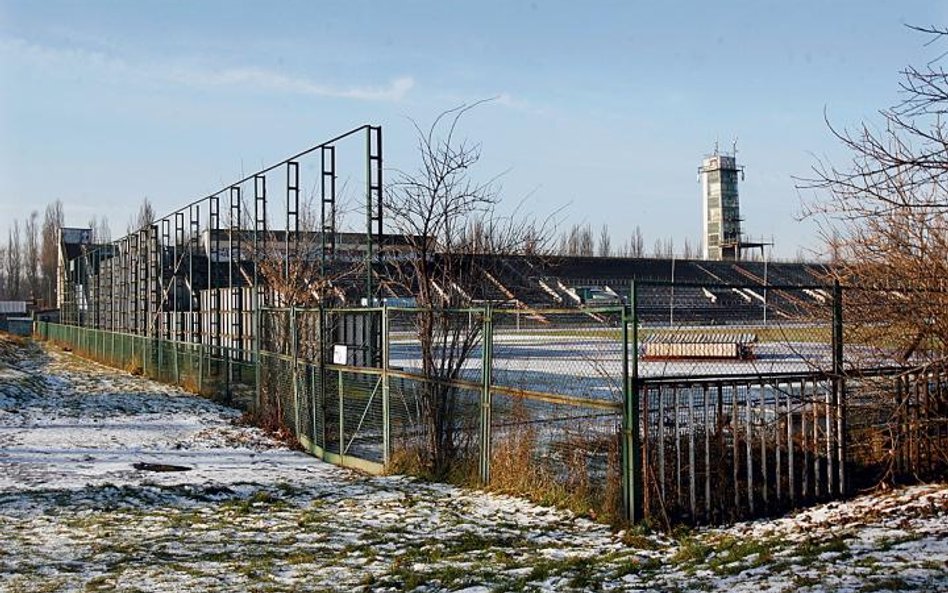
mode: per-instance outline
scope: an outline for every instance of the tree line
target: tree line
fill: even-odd
[[[602,224],[597,236],[591,224],[575,224],[561,233],[555,247],[555,251],[557,255],[574,256],[623,257],[636,258],[669,258],[676,256],[685,259],[701,258],[700,244],[696,244],[686,237],[681,250],[676,250],[674,239],[670,237],[656,239],[650,251],[646,249],[645,240],[640,227],[636,224],[627,242],[614,246],[608,225]]]
[[[41,220],[39,210],[34,210],[22,221],[14,219],[8,233],[6,243],[0,241],[0,300],[20,300],[35,301],[38,308],[55,307],[57,300],[57,273],[59,253],[59,229],[64,226],[64,215],[62,202],[57,200],[47,205]],[[88,228],[92,229],[94,242],[109,242],[111,234],[107,217],[93,217],[88,223]]]
[[[39,212],[34,210],[22,223],[15,219],[9,229],[6,243],[0,245],[0,300],[29,300],[34,299],[46,306],[52,306],[56,299],[56,278],[59,228],[63,225],[63,210],[61,201],[57,200],[47,206],[42,222],[40,224]]]

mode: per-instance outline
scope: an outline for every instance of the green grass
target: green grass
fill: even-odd
[[[632,558],[626,558],[614,569],[613,576],[616,578],[621,578],[627,575],[635,574],[639,574],[657,571],[663,566],[662,562],[657,558],[648,558],[644,559]]]
[[[677,550],[670,559],[670,563],[683,565],[696,564],[702,562],[707,559],[714,549],[711,545],[696,537],[687,536],[679,541],[679,546]]]
[[[770,540],[739,539],[729,536],[722,540],[715,546],[716,554],[708,563],[711,570],[720,575],[729,575],[738,574],[746,570],[769,564],[773,559],[773,551],[779,546]]]
[[[805,564],[814,561],[821,555],[827,553],[836,553],[841,556],[849,550],[845,540],[850,536],[844,535],[839,535],[827,540],[818,541],[816,540],[808,540],[798,546],[796,550],[797,554]]]

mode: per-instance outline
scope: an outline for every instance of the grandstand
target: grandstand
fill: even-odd
[[[768,314],[775,319],[795,319],[826,302],[826,268],[820,264],[773,262],[681,260],[673,259],[591,257],[585,256],[523,257],[513,256],[485,256],[477,259],[478,268],[489,271],[493,283],[501,286],[511,306],[583,308],[628,301],[633,281],[637,285],[638,315],[645,322],[724,324],[757,320]],[[617,299],[588,299],[591,294],[616,295]]]
[[[818,264],[576,256],[477,255],[464,258],[459,280],[435,288],[450,304],[464,306],[486,304],[529,312],[534,309],[575,309],[577,317],[603,322],[592,309],[627,303],[635,281],[638,318],[645,323],[721,325],[775,319],[794,320],[828,301],[828,291],[822,287],[827,270]],[[84,244],[64,232],[63,253],[73,256],[71,268],[62,263],[75,290],[63,292],[70,297],[73,317],[96,316],[87,321],[105,329],[138,332],[147,331],[144,310],[157,310],[170,315],[152,319],[165,328],[162,333],[208,333],[207,322],[224,325],[213,333],[243,333],[247,324],[226,320],[202,320],[193,314],[208,311],[234,310],[235,319],[250,310],[250,297],[237,295],[254,284],[256,261],[249,236],[233,240],[222,231],[218,235],[197,237],[176,246],[162,243],[157,260],[135,259],[139,242],[115,247]],[[404,239],[386,234],[381,242],[386,248],[372,268],[373,302],[411,306],[417,293],[413,279],[405,275],[407,252]],[[344,234],[335,241],[337,248],[322,270],[333,284],[334,306],[368,305],[366,275],[356,270],[365,261],[355,235]],[[295,257],[316,261],[319,250],[301,247],[320,244],[319,237],[307,232],[302,241],[286,241],[284,236],[268,237],[275,246],[300,245]],[[160,280],[155,283],[139,282],[148,276]],[[131,297],[113,302],[114,293]],[[156,237],[142,237],[141,247]],[[316,266],[308,266],[308,274],[316,274]],[[279,305],[279,297],[269,301]]]

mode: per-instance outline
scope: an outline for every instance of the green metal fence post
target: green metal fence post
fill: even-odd
[[[296,307],[292,306],[290,310],[291,342],[292,368],[293,393],[294,411],[294,436],[299,437],[300,433],[300,412],[299,389],[299,358],[297,318]]]
[[[233,365],[233,356],[235,351],[232,342],[230,346],[221,349],[222,356],[225,357],[225,367],[224,371],[225,377],[225,395],[228,402],[233,402],[232,386],[233,380],[233,374],[234,370]]]
[[[176,386],[180,386],[180,377],[179,354],[179,343],[176,338],[170,342],[172,351],[173,359],[173,363],[174,383]]]
[[[199,345],[198,350],[198,389],[200,393],[203,393],[203,384],[205,368],[205,358],[207,346],[203,342],[203,335],[202,336],[202,341]]]
[[[326,367],[327,357],[331,349],[328,328],[330,315],[322,301],[319,305],[319,351],[318,368],[319,378],[314,391],[317,399],[316,405],[319,419],[320,435],[320,445],[325,452],[327,445],[326,420],[326,406],[327,398],[331,393],[327,381],[328,376]]]
[[[491,305],[487,304],[484,309],[481,341],[482,347],[482,371],[480,429],[480,447],[479,476],[482,484],[487,485],[490,480],[491,440],[491,417],[492,397],[491,393],[492,373],[492,348],[493,344],[492,311]]]
[[[340,458],[344,459],[346,450],[345,443],[344,410],[345,410],[344,391],[344,383],[343,372],[340,368],[338,372],[338,406],[339,442],[338,446]]]
[[[638,332],[636,283],[634,279],[631,284],[629,306],[622,309],[622,380],[624,404],[622,422],[623,437],[622,442],[622,477],[623,509],[627,520],[631,523],[636,523],[643,519],[641,505],[642,473],[641,447],[639,429]],[[628,330],[631,329],[631,344]]]
[[[846,462],[848,444],[847,440],[846,395],[844,372],[843,331],[843,292],[838,279],[835,279],[833,287],[833,390],[834,404],[836,408],[838,487],[838,494],[843,495],[848,493]]]
[[[381,341],[381,348],[382,358],[381,362],[382,412],[382,428],[383,464],[387,467],[390,461],[391,455],[390,395],[390,380],[388,372],[390,363],[389,332],[390,327],[388,306],[383,302],[381,316],[382,314],[381,325],[382,330]]]
[[[255,282],[252,295],[253,317],[253,359],[255,371],[255,408],[257,413],[261,413],[262,398],[261,385],[262,363],[260,355],[261,347],[261,322],[260,299],[259,289]]]
[[[163,364],[164,362],[163,351],[163,347],[161,335],[162,332],[161,327],[160,317],[158,317],[159,313],[155,313],[156,319],[153,326],[154,334],[153,345],[157,352],[157,369],[154,374],[156,379],[163,382],[165,380],[162,374],[164,370]]]

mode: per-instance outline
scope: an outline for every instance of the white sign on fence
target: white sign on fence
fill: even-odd
[[[335,344],[333,347],[333,364],[342,365],[346,365],[348,361],[348,349],[347,345],[343,344]]]

